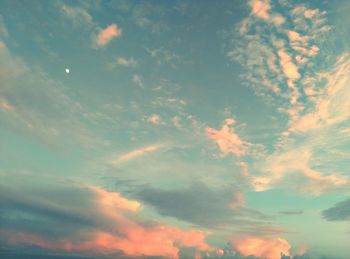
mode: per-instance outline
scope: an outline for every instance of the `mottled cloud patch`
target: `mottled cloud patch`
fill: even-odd
[[[347,199],[347,200],[340,202],[336,204],[332,207],[323,211],[322,212],[323,217],[327,220],[332,221],[350,221],[350,199]]]
[[[291,246],[287,240],[281,238],[269,237],[261,237],[248,236],[244,237],[240,237],[231,241],[236,250],[245,256],[255,256],[259,258],[274,259],[279,259],[282,255],[289,256],[290,252]]]
[[[263,97],[270,102],[277,103],[288,100],[279,110],[285,112],[292,118],[298,117],[299,113],[304,109],[308,101],[305,97],[305,92],[301,90],[307,86],[306,79],[319,77],[312,68],[318,57],[321,50],[321,44],[325,41],[323,35],[329,31],[331,27],[327,24],[326,12],[321,12],[316,9],[310,9],[305,5],[291,5],[285,2],[271,1],[254,0],[248,2],[253,15],[246,18],[238,25],[237,30],[240,36],[232,42],[235,42],[233,49],[228,52],[228,56],[232,59],[241,63],[244,67],[246,72],[244,77],[246,81],[247,85],[254,88],[257,94]]]
[[[121,36],[122,32],[122,31],[116,24],[113,24],[109,25],[100,31],[97,36],[96,41],[97,45],[101,46],[105,46],[113,39]]]
[[[325,38],[332,28],[328,23],[327,12],[312,8],[305,4],[291,4],[280,1],[250,1],[249,5],[253,14],[242,20],[237,28],[240,38],[234,43],[241,42],[242,46],[238,44],[228,53],[229,57],[241,63],[246,70],[244,77],[248,85],[254,88],[257,94],[276,107],[276,111],[289,117],[281,130],[280,137],[276,139],[270,153],[261,160],[255,160],[255,170],[251,170],[249,178],[252,182],[253,188],[257,191],[262,191],[281,186],[287,186],[312,195],[320,195],[324,193],[341,191],[349,186],[349,178],[343,170],[336,165],[343,164],[348,157],[344,154],[349,151],[346,146],[349,142],[342,130],[347,127],[350,116],[349,92],[347,86],[349,81],[349,56],[346,52],[337,59],[335,55],[331,62],[324,63],[323,70],[314,69],[330,55],[324,50]],[[284,22],[278,25],[271,20],[279,15],[284,18]]]

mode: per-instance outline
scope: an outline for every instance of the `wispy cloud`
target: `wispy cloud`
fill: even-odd
[[[140,148],[127,153],[120,156],[112,161],[113,166],[114,165],[118,165],[119,163],[128,161],[154,152],[165,146],[161,144],[155,144],[153,145],[152,145]]]
[[[0,114],[3,125],[15,131],[21,132],[33,136],[50,145],[57,145],[60,143],[66,143],[67,139],[73,140],[77,143],[91,147],[95,147],[108,144],[105,140],[95,135],[79,117],[78,114],[82,114],[88,118],[88,111],[77,101],[73,99],[68,95],[61,81],[53,80],[46,74],[42,70],[29,67],[22,59],[11,53],[4,43],[0,51],[0,80],[7,83],[0,87],[0,109],[8,112]]]
[[[136,67],[138,64],[137,60],[133,59],[135,58],[130,58],[128,59],[123,57],[119,57],[116,62],[119,65],[129,67]]]

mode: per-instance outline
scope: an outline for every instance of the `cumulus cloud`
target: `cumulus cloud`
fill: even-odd
[[[252,255],[260,258],[273,259],[280,259],[282,255],[289,256],[290,254],[290,250],[291,246],[287,240],[281,238],[271,237],[263,237],[248,236],[244,237],[240,237],[231,241],[236,250],[245,256],[249,256]]]
[[[193,229],[183,230],[167,224],[144,222],[136,217],[142,206],[138,201],[127,199],[119,193],[109,191],[97,186],[66,186],[62,187],[57,186],[45,195],[38,189],[16,191],[3,186],[1,189],[3,194],[0,201],[1,210],[11,211],[16,217],[16,222],[12,220],[11,214],[2,215],[7,227],[1,230],[1,241],[9,246],[16,247],[23,245],[30,245],[46,249],[55,252],[64,252],[68,253],[77,252],[97,256],[120,252],[129,256],[160,256],[170,258],[177,258],[181,247],[191,247],[203,251],[210,251],[215,250],[204,241],[208,233]],[[28,215],[39,225],[46,221],[46,229],[31,227]],[[55,232],[56,226],[61,226],[65,230],[70,232]],[[67,192],[72,196],[66,200]],[[60,196],[52,195],[54,190]]]
[[[122,32],[122,31],[116,24],[112,24],[110,25],[109,25],[105,28],[101,30],[100,31],[97,36],[96,39],[96,41],[97,45],[101,46],[105,46],[106,45],[113,39],[121,36]]]

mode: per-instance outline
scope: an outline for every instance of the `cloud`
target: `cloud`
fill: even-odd
[[[323,217],[328,220],[331,221],[350,221],[350,199],[347,199],[347,200],[340,202],[336,204],[332,207],[323,211],[322,212]]]
[[[236,250],[245,256],[253,255],[260,258],[271,259],[280,259],[281,255],[290,256],[290,251],[291,245],[285,239],[272,237],[261,237],[248,236],[244,237],[240,237],[231,241]]]
[[[116,24],[113,24],[109,25],[105,28],[101,30],[100,31],[97,36],[96,41],[97,45],[101,46],[105,46],[106,45],[114,38],[120,37],[122,33],[122,31]]]
[[[298,67],[294,64],[290,55],[283,50],[279,50],[278,53],[278,55],[280,59],[280,63],[285,75],[288,79],[295,80],[300,78],[300,75],[298,71]]]
[[[5,100],[0,100],[0,109],[2,109],[8,112],[13,111],[14,109],[14,107],[9,103]]]
[[[289,215],[300,215],[304,213],[304,211],[302,210],[287,210],[283,211],[279,211],[280,214]]]
[[[255,17],[249,16],[242,21],[237,27],[238,36],[233,39],[234,44],[232,50],[228,52],[228,56],[233,60],[238,62],[243,65],[245,72],[244,77],[246,84],[253,88],[258,96],[263,97],[266,102],[281,106],[278,111],[287,113],[292,119],[298,117],[299,113],[308,105],[309,99],[305,97],[304,86],[305,88],[304,79],[311,78],[318,78],[316,69],[308,69],[317,65],[321,47],[325,40],[324,35],[331,29],[327,23],[326,12],[313,11],[307,8],[307,5],[291,5],[281,2],[272,2],[275,4],[270,6],[270,1],[256,1],[248,1],[253,14],[261,19],[255,19]],[[278,12],[280,7],[283,12],[283,16]],[[307,18],[305,17],[304,12],[308,13]],[[261,22],[262,19],[268,22]],[[310,13],[314,13],[313,17]]]
[[[136,74],[132,76],[132,82],[134,83],[141,88],[145,87],[144,86],[142,77],[140,75],[136,75]]]
[[[253,184],[256,191],[264,191],[273,188],[274,186],[283,184],[283,180],[288,176],[288,184],[289,188],[296,188],[302,192],[314,195],[319,195],[323,193],[345,188],[349,185],[349,181],[347,177],[334,174],[325,175],[324,173],[315,170],[310,166],[312,155],[310,150],[311,146],[306,146],[302,148],[294,148],[290,147],[290,150],[283,152],[278,152],[268,157],[260,164],[260,168],[264,175],[262,176],[252,176]]]
[[[62,82],[50,78],[46,73],[39,69],[30,67],[20,58],[12,54],[3,42],[3,46],[0,50],[0,81],[8,83],[0,87],[0,110],[5,111],[0,113],[1,126],[22,134],[27,134],[34,137],[47,144],[54,145],[66,144],[68,138],[70,143],[79,144],[83,146],[94,147],[103,146],[108,143],[85,125],[91,122],[88,110],[70,96]],[[84,123],[81,117],[85,117]]]
[[[63,16],[72,21],[73,25],[76,27],[89,27],[87,28],[95,27],[96,25],[93,21],[92,17],[84,7],[80,6],[71,6],[63,4],[60,6],[60,10],[63,15]]]
[[[119,57],[116,62],[119,65],[127,67],[135,67],[139,64],[138,63],[134,58],[130,58],[128,59],[123,57]]]
[[[338,58],[324,58],[331,56],[323,46],[327,46],[324,35],[329,34],[330,28],[327,18],[327,12],[309,8],[307,4],[292,5],[285,2],[274,2],[270,5],[269,1],[251,1],[252,13],[262,19],[248,16],[236,27],[240,37],[234,40],[235,45],[227,55],[232,59],[241,63],[246,70],[244,77],[248,85],[254,88],[257,95],[276,108],[276,112],[280,113],[281,118],[287,114],[288,118],[283,126],[282,120],[280,127],[281,134],[276,140],[269,154],[262,159],[256,159],[249,168],[250,172],[249,176],[256,191],[261,191],[282,186],[313,195],[320,195],[324,193],[345,190],[350,184],[349,178],[341,167],[348,158],[345,154],[349,151],[347,147],[348,139],[343,131],[350,117],[350,92],[346,86],[349,84],[349,54],[345,53]],[[261,19],[269,21],[279,14],[280,9],[285,20],[279,25],[269,22],[261,22]],[[324,69],[316,70],[322,62]]]
[[[269,13],[268,13],[271,8],[269,0],[252,0],[248,3],[250,4],[252,13],[258,17],[265,20],[269,19]]]
[[[150,145],[145,147],[139,148],[137,149],[122,155],[112,161],[113,166],[114,165],[118,165],[119,163],[128,161],[148,154],[156,151],[165,146],[161,144],[153,144],[155,145]]]
[[[2,193],[0,203],[1,212],[7,211],[2,216],[2,220],[6,223],[6,227],[1,230],[1,242],[14,248],[20,249],[21,245],[31,245],[55,252],[87,254],[97,256],[121,252],[129,256],[161,256],[169,258],[178,258],[179,251],[184,247],[191,247],[203,251],[210,251],[215,250],[204,241],[208,233],[193,229],[183,230],[173,226],[159,223],[142,221],[137,215],[142,208],[141,204],[137,201],[125,198],[120,193],[108,191],[98,186],[56,186],[48,191],[41,188],[10,189],[2,186]],[[41,228],[31,227],[29,219],[35,221]],[[56,231],[56,228],[63,228],[64,232]],[[13,215],[17,216],[13,222]]]
[[[247,154],[250,143],[242,140],[239,136],[231,126],[235,124],[235,121],[232,119],[227,119],[221,129],[217,130],[212,128],[206,128],[206,133],[208,138],[216,143],[221,151],[223,157],[231,153],[238,157],[243,156]]]
[[[193,183],[193,184],[185,188],[169,190],[149,187],[137,191],[137,197],[144,202],[153,206],[161,215],[174,217],[180,220],[203,226],[220,226],[235,222],[241,222],[243,227],[244,217],[256,219],[263,219],[266,217],[259,212],[249,209],[244,206],[244,198],[241,192],[232,188],[219,189],[211,188],[202,183]]]
[[[159,124],[161,123],[161,119],[159,115],[155,114],[152,115],[147,118],[147,121],[153,124]]]

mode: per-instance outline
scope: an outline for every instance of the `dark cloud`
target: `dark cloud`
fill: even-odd
[[[280,214],[289,215],[300,215],[304,213],[304,211],[302,210],[288,210],[284,211],[279,211]]]
[[[233,208],[229,205],[235,202],[234,194],[238,189],[212,189],[199,182],[193,184],[187,188],[172,190],[163,190],[150,187],[146,187],[137,192],[137,198],[153,206],[161,215],[174,217],[181,220],[204,226],[211,226],[224,225],[231,222],[240,221],[240,218],[261,219],[267,217],[258,211],[249,209],[243,206],[233,207]]]
[[[347,200],[340,202],[336,204],[332,207],[323,211],[322,212],[323,217],[326,219],[330,221],[349,221],[350,219],[350,199],[347,199]]]
[[[99,224],[97,218],[89,217],[90,214],[86,214],[82,213],[84,207],[89,211],[87,202],[92,196],[91,192],[83,188],[71,188],[63,186],[58,187],[44,188],[28,189],[18,188],[18,190],[4,186],[0,186],[1,190],[0,205],[1,220],[0,224],[3,228],[21,231],[28,231],[32,233],[37,233],[42,235],[59,236],[66,235],[86,227],[95,227]]]

